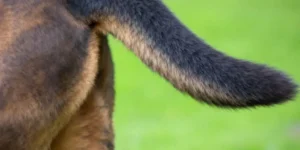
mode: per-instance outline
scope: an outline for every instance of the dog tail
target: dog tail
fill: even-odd
[[[248,107],[260,105],[268,105],[280,103],[291,99],[296,95],[297,87],[290,78],[281,72],[263,65],[256,64],[246,61],[233,58],[222,53],[216,50],[197,37],[190,31],[158,0],[134,0],[126,2],[126,6],[121,4],[113,4],[115,8],[111,16],[106,19],[102,25],[103,28],[120,40],[138,56],[143,62],[170,82],[174,87],[198,100],[221,107]]]

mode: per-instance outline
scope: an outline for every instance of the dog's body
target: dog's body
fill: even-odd
[[[263,66],[250,63],[232,58],[216,51],[199,39],[183,26],[163,5],[159,0],[0,0],[0,141],[0,150],[80,150],[84,149],[93,150],[113,150],[113,135],[112,117],[114,98],[113,65],[107,40],[106,34],[110,33],[122,41],[151,68],[171,82],[175,87],[197,99],[201,99],[207,103],[227,107],[243,107],[276,104],[292,98],[295,93],[296,86],[283,74]]]

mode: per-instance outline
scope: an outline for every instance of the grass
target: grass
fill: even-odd
[[[199,103],[175,90],[170,84],[151,71],[118,41],[110,37],[110,41],[116,68],[116,109],[114,118],[116,131],[116,150],[123,150],[236,150],[300,150],[300,132],[296,133],[296,128],[300,126],[300,96],[292,102],[274,107],[242,110],[228,110],[215,108]],[[229,55],[236,57],[270,65],[286,72],[300,84],[300,1],[296,0],[253,0],[249,1],[241,0],[165,0],[165,2],[184,24],[199,36],[216,48]]]

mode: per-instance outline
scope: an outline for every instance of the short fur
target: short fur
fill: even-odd
[[[233,58],[217,51],[193,34],[178,20],[171,13],[160,0],[0,0],[0,125],[0,149],[11,150],[79,150],[83,149],[96,150],[114,150],[114,138],[112,118],[114,99],[113,65],[106,35],[111,34],[120,40],[136,54],[145,64],[165,78],[179,90],[190,95],[196,99],[216,106],[237,108],[275,104],[284,102],[293,98],[296,93],[296,86],[285,74],[265,66]]]

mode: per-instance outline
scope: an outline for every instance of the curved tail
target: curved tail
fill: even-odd
[[[100,26],[113,35],[124,43],[129,48],[146,64],[155,71],[172,83],[179,90],[190,95],[196,99],[201,100],[209,104],[227,107],[244,107],[260,105],[269,105],[283,102],[292,98],[296,93],[296,85],[284,74],[268,67],[237,59],[231,57],[219,52],[197,37],[190,31],[176,18],[172,14],[159,0],[132,0],[126,2],[126,7],[122,2],[118,3],[114,3],[111,7],[111,13]]]

